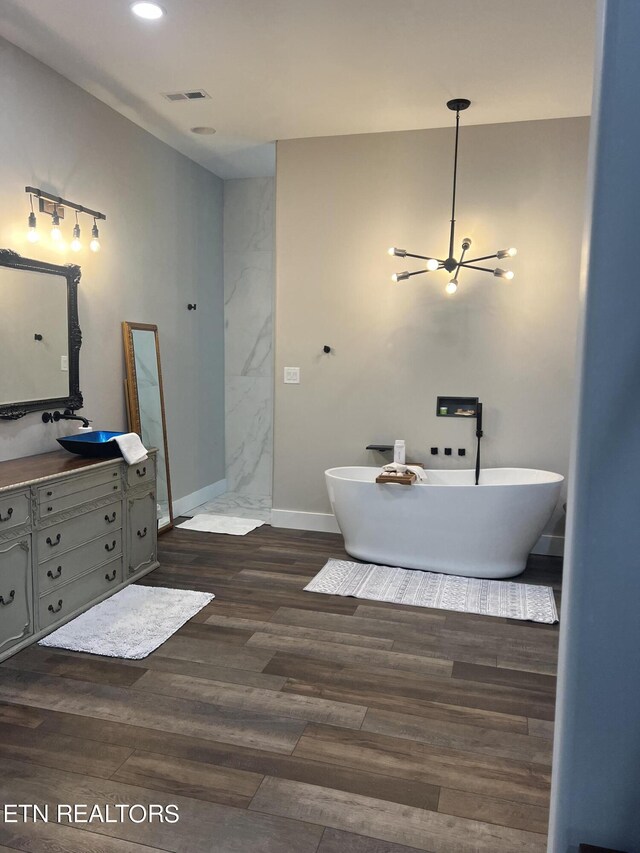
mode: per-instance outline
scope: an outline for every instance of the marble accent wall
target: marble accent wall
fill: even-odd
[[[273,426],[273,316],[274,282],[274,178],[252,178],[224,181],[224,246],[226,473],[228,491],[248,495],[270,497],[272,492]]]

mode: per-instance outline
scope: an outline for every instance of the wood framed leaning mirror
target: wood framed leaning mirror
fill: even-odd
[[[83,401],[79,383],[79,355],[82,339],[78,318],[77,293],[81,272],[80,267],[74,264],[60,265],[23,257],[9,249],[0,249],[0,419],[15,420],[32,412],[50,409],[68,409],[74,411],[82,407]]]
[[[162,533],[173,527],[173,513],[167,436],[158,329],[156,325],[128,322],[122,323],[126,376],[126,396],[130,430],[140,436],[145,448],[157,448],[157,484],[158,532]]]

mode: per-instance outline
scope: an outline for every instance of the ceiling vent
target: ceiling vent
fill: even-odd
[[[196,90],[192,90],[180,92],[162,93],[164,98],[171,102],[178,101],[185,101],[189,100],[192,101],[206,99],[210,99],[210,95],[203,89]]]

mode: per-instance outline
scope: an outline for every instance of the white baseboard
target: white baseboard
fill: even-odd
[[[340,532],[335,516],[331,513],[317,513],[291,510],[271,509],[271,523],[274,527],[336,533]],[[544,534],[538,541],[532,550],[534,554],[553,556],[562,556],[564,551],[564,537],[554,535]]]
[[[531,553],[539,555],[554,556],[563,556],[564,550],[565,537],[556,535],[547,534],[543,534],[533,548]]]
[[[277,509],[272,509],[271,514],[271,523],[273,527],[307,530],[311,531],[339,533],[340,531],[335,516],[331,513],[319,513]]]
[[[227,484],[226,479],[222,479],[199,490],[190,494],[173,501],[174,516],[177,517],[206,502],[211,501],[225,493],[227,490]]]

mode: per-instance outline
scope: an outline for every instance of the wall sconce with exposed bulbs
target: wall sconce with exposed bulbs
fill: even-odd
[[[106,220],[106,215],[102,213],[46,192],[38,188],[27,186],[24,191],[30,195],[30,212],[28,218],[28,227],[27,238],[29,242],[36,243],[41,238],[37,228],[37,221],[33,206],[33,196],[39,199],[39,212],[51,216],[51,230],[50,235],[53,242],[59,246],[63,246],[63,236],[59,221],[64,218],[65,207],[75,211],[75,223],[72,234],[71,249],[75,252],[82,250],[81,229],[77,214],[84,213],[93,218],[93,224],[89,249],[96,254],[101,248],[97,219]]]
[[[496,277],[508,280],[513,279],[514,275],[513,271],[503,269],[499,267],[493,269],[489,267],[477,266],[478,262],[495,258],[502,259],[514,257],[518,251],[514,248],[502,249],[493,254],[465,260],[465,256],[471,245],[471,239],[465,236],[461,245],[462,251],[459,259],[454,258],[455,223],[459,130],[460,112],[467,109],[471,103],[468,99],[459,98],[447,101],[447,107],[456,113],[455,145],[454,152],[453,184],[448,257],[438,258],[411,253],[403,249],[392,247],[388,251],[391,256],[415,258],[426,262],[424,268],[414,271],[406,271],[393,274],[391,278],[395,282],[404,281],[416,275],[444,269],[451,277],[445,288],[445,292],[450,295],[455,294],[458,289],[458,276],[461,269],[472,269],[491,273]]]

